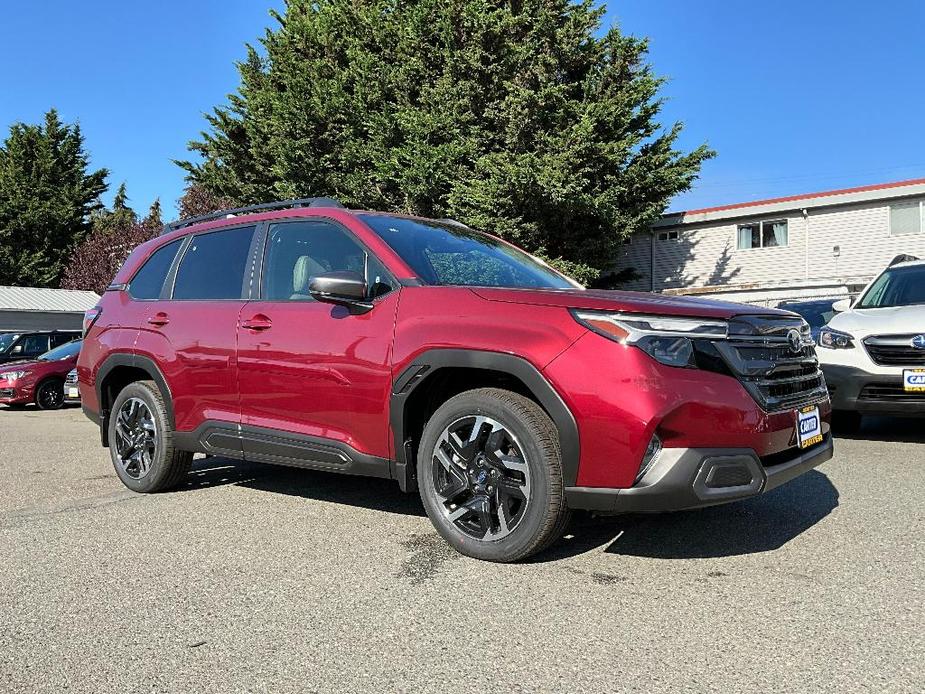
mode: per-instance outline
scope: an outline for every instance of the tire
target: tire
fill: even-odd
[[[832,427],[834,431],[849,434],[857,433],[861,427],[862,421],[862,416],[858,411],[842,410],[834,410],[832,416]]]
[[[418,453],[417,470],[420,492],[428,516],[440,535],[460,553],[478,559],[497,562],[515,562],[543,550],[560,537],[570,517],[565,497],[558,433],[552,421],[534,401],[512,392],[491,387],[464,392],[450,399],[437,409],[425,426]]]
[[[64,381],[60,379],[52,378],[44,381],[36,388],[34,399],[35,405],[41,410],[57,410],[64,406]]]
[[[111,457],[116,473],[127,488],[140,493],[154,493],[168,490],[176,486],[190,471],[193,456],[191,452],[177,450],[174,445],[172,428],[161,392],[153,381],[137,381],[126,386],[115,399],[108,422],[108,431]]]

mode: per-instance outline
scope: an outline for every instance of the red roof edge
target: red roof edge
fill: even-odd
[[[685,211],[680,214],[685,216],[695,214],[745,208],[769,204],[802,200],[839,195],[886,189],[921,184],[925,184],[925,178],[920,178],[894,182],[811,193],[766,199],[762,200],[718,206]]]

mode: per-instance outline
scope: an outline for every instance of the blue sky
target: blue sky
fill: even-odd
[[[650,37],[651,61],[657,73],[671,78],[665,89],[664,123],[682,120],[686,125],[681,145],[688,148],[707,141],[719,155],[705,166],[695,188],[672,202],[671,209],[684,209],[833,188],[925,176],[925,138],[923,134],[925,51],[922,47],[925,5],[917,0],[872,3],[856,1],[751,3],[713,0],[626,0],[608,5],[607,23],[616,21],[626,33]],[[271,22],[267,8],[282,6],[281,0],[162,0],[157,3],[46,0],[41,2],[7,4],[0,14],[0,130],[17,120],[36,122],[51,105],[67,120],[80,120],[94,164],[111,169],[109,201],[117,184],[125,179],[133,206],[142,211],[159,195],[169,217],[183,186],[183,173],[170,160],[188,156],[184,145],[204,127],[203,115],[238,86],[234,61],[244,57],[244,43],[254,41]]]

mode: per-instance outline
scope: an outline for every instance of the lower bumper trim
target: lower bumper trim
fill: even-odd
[[[752,449],[663,449],[656,463],[634,487],[622,489],[575,487],[566,487],[566,500],[571,508],[609,513],[674,511],[704,507],[749,498],[776,488],[828,460],[833,456],[834,448],[831,435],[827,435],[823,442],[798,454],[786,461],[773,466],[763,466],[757,454]]]

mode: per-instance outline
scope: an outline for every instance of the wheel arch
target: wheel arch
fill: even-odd
[[[164,376],[153,360],[141,355],[126,353],[118,353],[108,356],[102,363],[97,373],[95,387],[100,409],[99,413],[102,445],[108,446],[108,423],[112,404],[120,391],[130,383],[141,380],[153,380],[158,387],[164,400],[168,421],[174,426],[174,415],[171,392]]]
[[[579,436],[575,418],[559,394],[535,366],[519,356],[491,351],[435,348],[422,353],[394,379],[390,400],[390,423],[393,433],[395,450],[392,475],[406,491],[415,488],[416,449],[427,416],[450,397],[466,390],[489,386],[501,387],[521,394],[535,401],[552,420],[559,434],[564,480],[567,485],[574,484],[577,478],[579,459]]]

